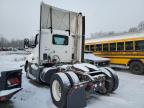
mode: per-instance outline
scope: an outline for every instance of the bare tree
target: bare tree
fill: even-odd
[[[24,43],[23,40],[17,40],[13,39],[10,41],[9,41],[5,38],[4,37],[0,37],[0,48],[6,48],[10,47],[17,48],[23,48]]]
[[[138,29],[135,27],[131,27],[129,30],[129,32],[138,32]]]
[[[138,26],[138,30],[140,31],[144,31],[144,21],[143,21],[139,23]]]

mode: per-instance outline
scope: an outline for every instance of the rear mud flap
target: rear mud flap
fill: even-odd
[[[86,104],[85,90],[85,87],[81,86],[83,87],[74,88],[74,86],[69,92],[67,98],[67,108],[82,108],[86,107],[87,102]]]

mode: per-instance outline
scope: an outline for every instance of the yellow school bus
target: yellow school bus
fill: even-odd
[[[129,66],[130,71],[135,74],[144,74],[144,33],[136,33],[134,34],[129,34],[116,36],[112,36],[95,39],[89,39],[85,41],[85,50],[90,51],[92,51],[95,55],[103,57],[110,58],[110,60],[111,64],[124,65]]]

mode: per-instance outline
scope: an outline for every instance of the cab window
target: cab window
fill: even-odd
[[[68,40],[69,40],[68,36],[60,35],[55,34],[54,36],[53,34],[53,40],[52,40],[54,45],[68,45]]]

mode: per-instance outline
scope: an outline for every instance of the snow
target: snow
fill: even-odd
[[[78,69],[83,70],[85,72],[89,72],[89,69],[84,66],[80,64],[74,64],[73,66]]]
[[[96,62],[109,61],[111,60],[107,58],[105,58],[99,57],[94,55],[94,54],[89,53],[85,53],[84,55],[84,59],[89,60],[95,61]]]
[[[17,52],[12,52],[8,51],[6,52],[0,52],[0,72],[5,71],[19,69],[20,67],[19,63],[20,64],[23,65],[24,64],[24,60],[25,60],[27,55],[22,55],[25,54],[20,51],[19,53]]]
[[[99,69],[106,74],[110,77],[111,77],[111,73],[110,75],[109,71],[102,67],[102,68]]]
[[[38,70],[38,67],[34,64],[30,66],[33,68],[31,69]]]
[[[120,80],[120,84],[118,89],[112,94],[108,95],[91,95],[91,98],[87,100],[87,107],[85,108],[144,108],[144,101],[143,103],[144,97],[144,75],[136,75],[132,74],[127,70],[116,70]],[[23,72],[23,81],[22,86],[23,90],[22,90],[15,95],[14,96],[11,100],[11,101],[4,103],[0,103],[0,108],[57,108],[53,103],[51,99],[50,90],[48,86],[39,84],[39,83],[34,82],[27,79],[24,70]],[[25,62],[23,61],[14,61],[15,58],[22,58],[26,56],[27,55],[17,55],[13,54],[15,55],[1,55],[0,58],[0,64],[4,65],[1,60],[7,60],[7,63],[5,61],[5,64],[8,64],[10,65],[6,65],[7,69],[16,65],[21,65]]]
[[[96,96],[96,97],[91,99],[88,103],[89,104],[89,108],[94,108],[94,106],[99,106],[101,108],[144,108],[144,101],[143,103],[144,95],[144,82],[143,84],[144,80],[144,76],[134,75],[130,73],[126,70],[121,70],[123,71],[117,71],[118,77],[119,75],[120,83],[119,88],[112,94],[111,94],[108,96]]]
[[[67,69],[73,65],[63,65],[58,67],[61,67],[59,68]]]
[[[20,90],[22,88],[14,88],[16,89],[6,90],[0,91],[0,97],[3,96],[5,96],[15,92]]]
[[[82,63],[78,64],[75,64],[73,65],[74,67],[84,71],[85,72],[89,72],[89,71],[88,67],[89,68],[96,70],[100,70],[95,66],[87,63]]]

